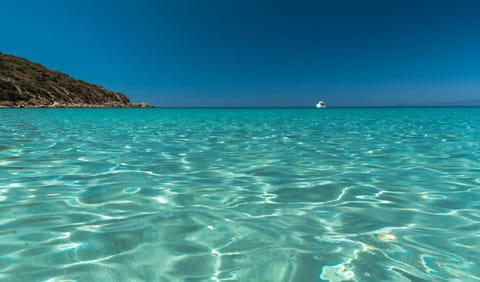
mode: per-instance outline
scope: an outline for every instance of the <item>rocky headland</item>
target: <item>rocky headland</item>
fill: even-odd
[[[91,84],[71,77],[63,73],[49,69],[41,65],[16,56],[0,53],[0,108],[19,108],[23,107],[42,108],[98,108],[115,107],[128,108],[133,107],[144,108],[153,107],[145,103],[131,103],[129,99],[123,94],[108,90],[100,86]]]

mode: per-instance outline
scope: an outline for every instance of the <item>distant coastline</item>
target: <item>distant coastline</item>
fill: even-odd
[[[0,52],[0,108],[151,108],[152,106],[146,103],[131,103],[126,95],[106,89],[101,86],[88,83],[78,79],[73,78],[63,73],[49,69],[41,65],[20,57],[6,54]]]

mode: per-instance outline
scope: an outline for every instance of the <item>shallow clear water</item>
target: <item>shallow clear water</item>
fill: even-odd
[[[480,108],[399,108],[393,109],[77,109],[25,109],[0,111],[0,281],[295,281],[480,281]]]

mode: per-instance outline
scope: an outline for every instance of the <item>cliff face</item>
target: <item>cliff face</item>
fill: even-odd
[[[0,53],[0,107],[141,107],[149,106],[145,104],[133,105],[125,95],[107,90],[100,86],[94,85],[72,78],[65,74],[51,70],[39,64],[34,63],[22,58],[6,54]]]

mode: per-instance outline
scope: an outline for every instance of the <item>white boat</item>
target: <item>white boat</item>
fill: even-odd
[[[324,101],[323,100],[319,101],[316,105],[316,108],[325,108],[327,107]]]

